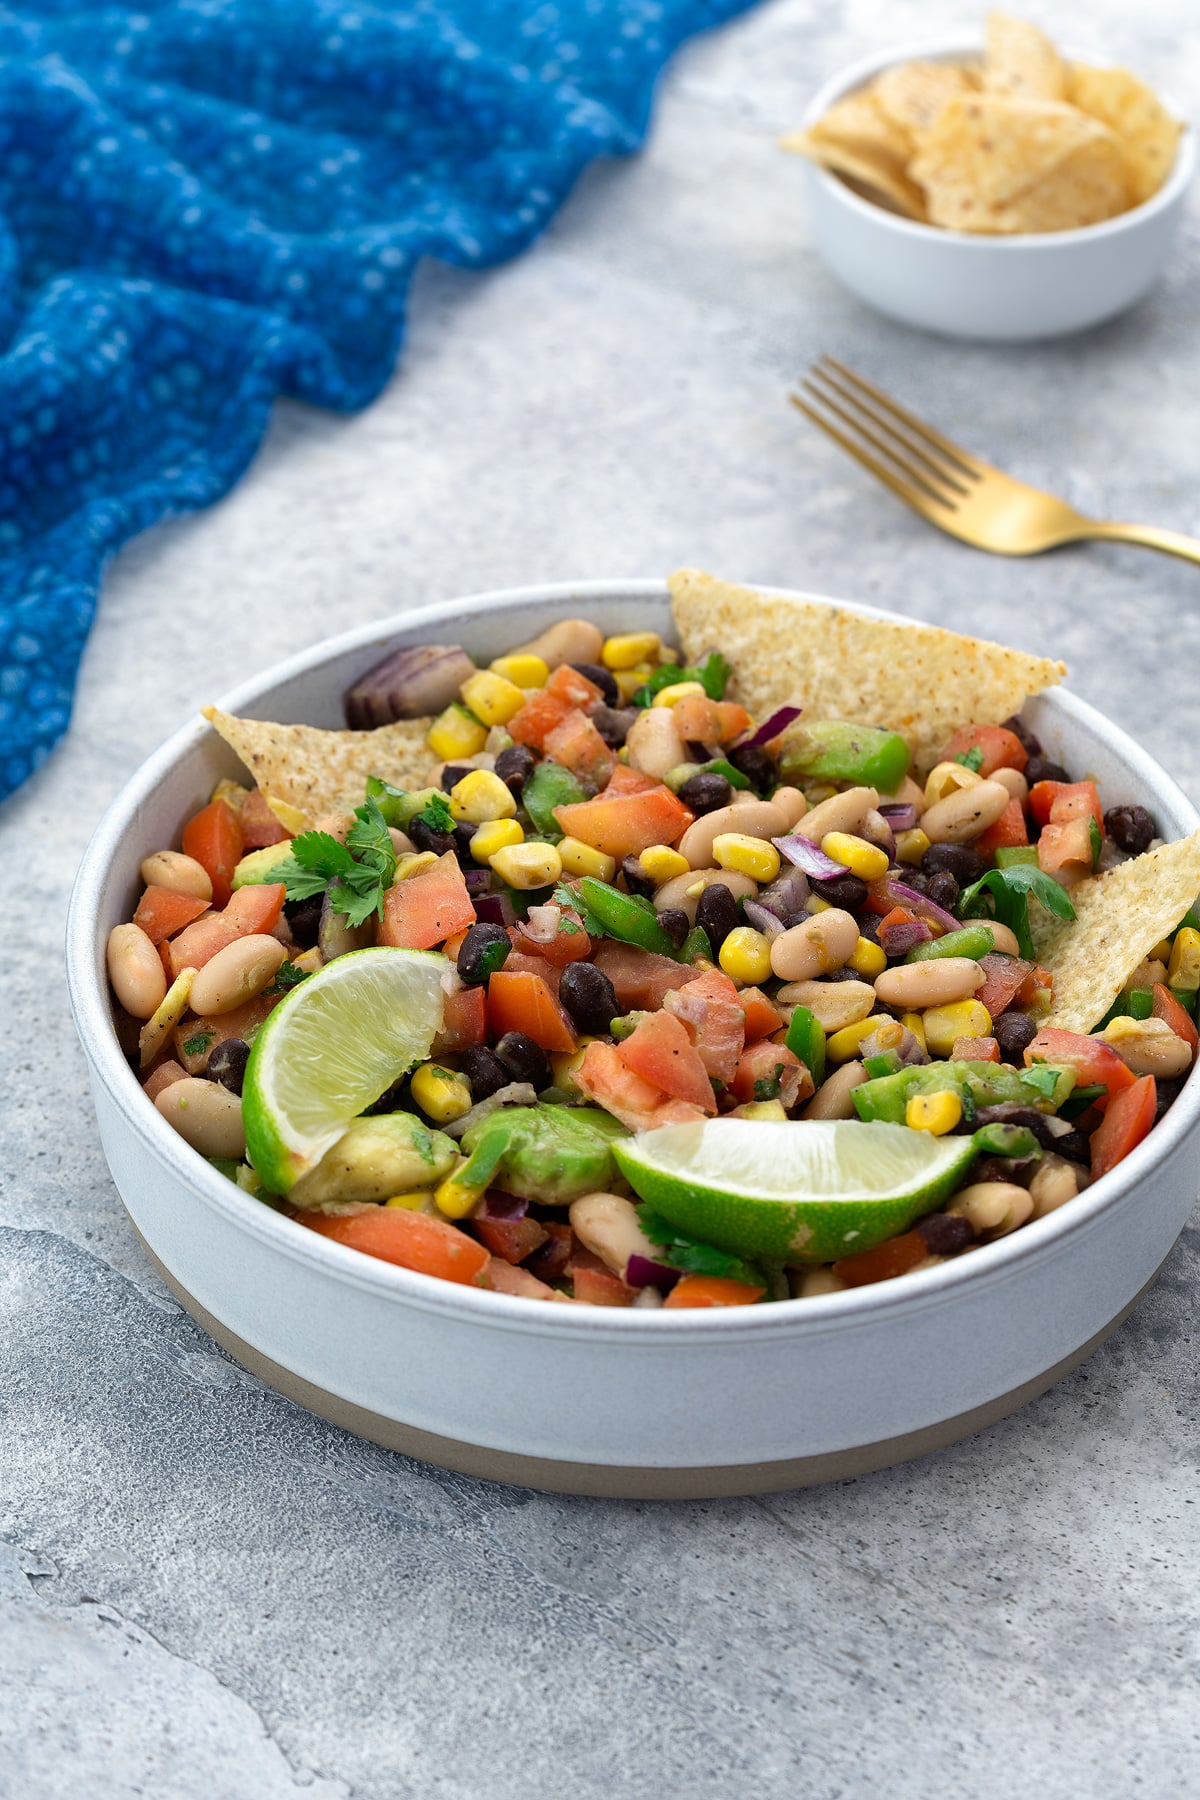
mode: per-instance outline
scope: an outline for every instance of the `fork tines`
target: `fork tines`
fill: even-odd
[[[835,359],[823,355],[801,383],[801,392],[790,395],[793,404],[872,474],[918,511],[929,512],[932,506],[953,511],[980,478],[983,471],[968,453],[892,400],[888,395]]]

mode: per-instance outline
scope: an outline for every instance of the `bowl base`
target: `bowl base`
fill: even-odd
[[[926,1455],[987,1428],[1041,1395],[1085,1361],[1128,1317],[1157,1277],[1158,1271],[1112,1319],[1073,1353],[1029,1381],[980,1406],[919,1430],[836,1451],[770,1462],[694,1467],[621,1466],[578,1463],[499,1450],[428,1432],[360,1406],[299,1377],[230,1330],[203,1307],[159,1260],[138,1232],[146,1256],[188,1314],[243,1368],[295,1403],[340,1428],[413,1458],[480,1479],[554,1493],[633,1500],[724,1498],[770,1492],[845,1480]]]

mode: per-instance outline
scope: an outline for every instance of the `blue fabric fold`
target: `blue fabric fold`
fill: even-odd
[[[277,393],[347,412],[367,404],[387,380],[401,347],[408,287],[419,256],[480,269],[515,255],[541,231],[591,158],[631,153],[644,138],[656,75],[679,42],[744,10],[753,0],[423,0],[407,5],[301,0],[144,0],[138,7],[45,0],[0,12],[0,799],[38,767],[64,732],[105,557],[155,520],[209,504],[227,491],[253,457]]]

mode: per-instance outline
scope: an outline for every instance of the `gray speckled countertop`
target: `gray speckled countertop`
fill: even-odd
[[[61,936],[68,885],[91,828],[133,768],[184,716],[253,669],[344,626],[442,596],[559,577],[662,573],[681,563],[878,602],[1067,658],[1074,689],[1110,712],[1200,800],[1200,571],[1134,550],[1094,547],[1023,565],[984,558],[934,534],[873,488],[782,402],[785,385],[820,349],[841,354],[1012,470],[1061,488],[1084,507],[1200,532],[1200,441],[1194,423],[1200,256],[1194,212],[1165,283],[1133,315],[1075,341],[1008,351],[928,340],[876,319],[834,288],[807,248],[799,168],[772,147],[819,79],[878,43],[963,26],[977,10],[946,2],[778,0],[683,53],[668,76],[650,149],[638,162],[593,169],[547,238],[520,262],[480,279],[427,266],[416,285],[406,362],[379,403],[350,421],[283,405],[251,474],[221,507],[144,536],[112,568],[68,743],[1,815],[7,880],[0,1255],[0,1795],[17,1800],[275,1800],[301,1793],[329,1800],[784,1796],[1180,1797],[1200,1791],[1196,1326],[1200,1230],[1192,1223],[1142,1307],[1085,1367],[1022,1413],[975,1439],[896,1471],[767,1499],[670,1506],[561,1499],[485,1485],[410,1463],[310,1418],[234,1367],[177,1307],[140,1253],[103,1161],[62,989]],[[1096,0],[1086,35],[1200,108],[1200,46],[1185,0],[1138,8]],[[1040,20],[1070,37],[1073,6],[1041,0]]]

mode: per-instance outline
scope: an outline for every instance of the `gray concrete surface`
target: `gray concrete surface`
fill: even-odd
[[[664,84],[656,134],[640,162],[593,170],[547,239],[520,263],[480,280],[428,267],[417,282],[405,365],[375,408],[348,422],[282,406],[258,463],[226,504],[139,540],[112,569],[69,743],[2,814],[7,905],[0,1124],[0,1793],[8,1800],[269,1800],[301,1793],[325,1800],[532,1800],[759,1795],[1171,1800],[1200,1791],[1196,1323],[1200,1228],[1194,1221],[1141,1309],[1087,1366],[1012,1421],[920,1463],[845,1484],[759,1500],[671,1506],[573,1501],[486,1486],[410,1463],[316,1422],[239,1371],[180,1313],[141,1255],[102,1160],[62,988],[60,941],[68,885],[91,827],[132,770],[181,718],[255,667],[341,627],[439,596],[548,578],[661,573],[681,562],[885,603],[1068,658],[1076,690],[1108,710],[1200,799],[1200,571],[1132,550],[1093,547],[1025,565],[987,559],[936,536],[861,478],[783,403],[784,386],[820,349],[842,354],[1003,464],[1099,510],[1200,532],[1200,444],[1194,422],[1200,270],[1195,213],[1163,286],[1133,315],[1071,343],[987,350],[919,337],[874,318],[834,288],[807,248],[799,169],[772,148],[820,78],[877,43],[970,22],[974,7],[780,0],[684,53]],[[1096,0],[1085,35],[1200,108],[1200,50],[1184,0],[1142,9]],[[1074,7],[1044,0],[1038,16],[1070,36]]]

